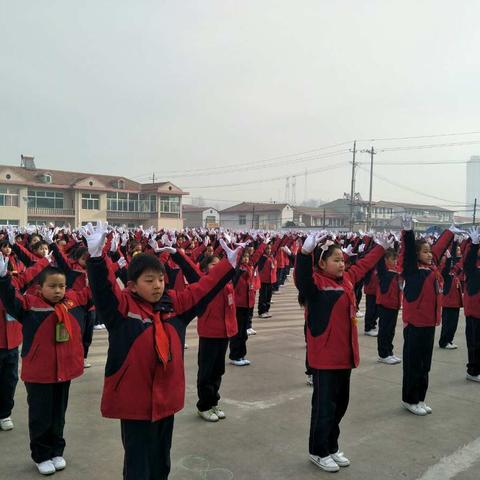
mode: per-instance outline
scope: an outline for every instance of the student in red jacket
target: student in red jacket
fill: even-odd
[[[462,284],[460,279],[462,274],[461,263],[461,255],[460,248],[455,240],[450,250],[446,250],[443,263],[441,267],[441,272],[443,279],[442,323],[441,333],[439,340],[439,347],[443,349],[451,350],[458,349],[457,345],[453,343],[454,337],[457,329],[460,311],[463,306]]]
[[[49,475],[66,468],[66,462],[63,456],[65,445],[63,434],[68,397],[71,380],[83,374],[83,351],[79,319],[84,313],[84,309],[89,302],[88,292],[80,293],[66,290],[66,277],[60,270],[49,266],[40,273],[38,295],[28,295],[22,296],[16,293],[8,275],[4,260],[0,262],[0,295],[8,314],[22,323],[23,335],[21,376],[26,386],[28,407],[31,456],[41,474]]]
[[[238,331],[236,335],[230,339],[230,364],[237,366],[246,366],[252,364],[246,357],[247,352],[246,343],[248,339],[248,324],[251,312],[254,307],[256,294],[255,285],[255,274],[256,264],[263,253],[267,244],[263,242],[252,256],[245,249],[241,258],[240,265],[233,280],[235,291],[236,318]]]
[[[233,284],[230,280],[216,295],[198,318],[197,329],[199,340],[197,384],[198,399],[197,403],[198,415],[203,419],[210,422],[216,422],[227,417],[218,404],[220,397],[219,391],[223,374],[225,373],[225,358],[230,338],[234,337],[239,332],[235,315],[235,300]],[[213,273],[221,261],[217,256],[204,258],[201,264],[201,270],[207,277]]]
[[[365,314],[364,331],[365,335],[376,337],[378,334],[377,324],[378,316],[377,301],[376,297],[378,285],[378,279],[376,271],[374,267],[365,277],[364,282],[364,288],[366,307]]]
[[[384,239],[377,240],[383,246],[376,246],[346,272],[343,254],[341,246],[323,236],[309,235],[303,245],[301,252],[297,254],[295,273],[296,285],[305,304],[307,325],[307,346],[308,364],[313,373],[313,390],[309,450],[309,459],[324,471],[335,472],[351,463],[339,449],[338,440],[340,431],[339,425],[348,407],[351,370],[359,365],[359,353],[354,286],[380,259],[384,254],[384,249],[391,245]]]
[[[234,273],[233,265],[237,263],[238,249],[232,251],[225,246],[227,258],[219,263],[212,272],[180,292],[173,290],[165,291],[164,268],[155,256],[147,254],[137,254],[128,266],[128,286],[122,292],[108,266],[108,258],[102,255],[103,245],[107,228],[101,224],[95,228],[87,227],[87,239],[90,257],[87,263],[88,275],[95,305],[109,331],[109,346],[101,408],[103,417],[121,419],[122,442],[125,451],[123,478],[129,480],[167,479],[170,471],[170,453],[172,438],[174,415],[184,407],[185,390],[183,348],[186,329],[191,320],[200,314],[231,279]],[[177,249],[164,246],[164,251],[174,255]]]
[[[379,316],[379,325],[377,341],[378,353],[378,361],[390,365],[401,363],[401,359],[394,354],[393,349],[393,343],[399,310],[401,306],[402,295],[400,285],[400,276],[397,267],[398,254],[393,248],[387,250],[384,257],[377,263],[377,272],[378,282],[376,299],[377,303],[377,309]]]
[[[258,314],[260,318],[269,318],[272,316],[269,312],[271,303],[273,286],[276,282],[277,278],[277,266],[275,258],[272,253],[272,248],[269,244],[265,249],[263,256],[260,259],[258,263],[258,267],[261,284],[258,303]]]
[[[466,378],[471,381],[480,382],[480,257],[480,251],[479,247],[480,241],[480,227],[474,227],[469,232],[471,243],[470,247],[466,255],[464,264],[465,276],[465,287],[464,308],[466,319],[466,337],[468,353],[468,361]]]
[[[407,216],[404,220],[404,229],[402,233],[403,259],[402,275],[404,279],[403,312],[404,331],[402,403],[404,407],[413,414],[422,416],[432,413],[432,408],[425,403],[432,358],[435,329],[440,323],[442,295],[442,278],[436,267],[440,259],[452,241],[455,233],[460,232],[455,227],[445,230],[432,247],[424,237],[416,240],[413,230],[413,220]]]

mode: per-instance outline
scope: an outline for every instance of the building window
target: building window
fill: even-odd
[[[82,209],[87,210],[99,210],[99,194],[86,193],[82,193]]]
[[[218,222],[216,222],[216,217],[214,216],[206,216],[205,221],[206,225],[214,225]]]
[[[110,211],[133,212],[143,212],[152,213],[156,212],[156,195],[146,194],[115,192],[107,193],[107,210]]]
[[[19,225],[19,220],[12,220],[0,219],[0,226],[13,226],[18,227]]]
[[[180,196],[165,196],[161,195],[160,198],[160,212],[163,213],[180,214]]]
[[[246,216],[244,213],[243,215],[239,215],[239,224],[242,225],[246,225],[247,221],[246,223]]]
[[[28,190],[28,208],[47,208],[64,209],[64,196],[63,192],[48,191],[40,190]]]
[[[5,186],[0,186],[0,206],[13,207],[19,207],[19,189],[9,187]]]

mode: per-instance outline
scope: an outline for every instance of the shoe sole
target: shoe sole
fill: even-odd
[[[480,383],[480,379],[471,378],[467,376],[466,379],[466,380],[471,381],[476,383]]]
[[[309,460],[315,465],[322,470],[331,473],[338,473],[340,469],[339,465],[337,469],[336,469],[333,467],[328,467],[324,466],[319,463],[314,459],[311,457],[309,457]]]
[[[427,416],[428,414],[425,410],[425,413],[417,412],[411,410],[404,405],[402,405],[405,410],[414,415],[419,416]]]
[[[203,417],[200,413],[201,412],[197,412],[198,416],[203,420],[209,423],[215,423],[219,421],[219,419],[218,417],[215,421],[215,419],[207,419]]]

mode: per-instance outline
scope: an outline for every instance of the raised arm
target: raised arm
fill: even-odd
[[[7,313],[14,318],[21,322],[22,322],[26,312],[25,303],[25,298],[20,293],[16,293],[16,290],[12,284],[10,275],[8,275],[8,260],[0,252],[0,298]]]
[[[454,238],[454,233],[449,229],[444,231],[435,243],[431,248],[432,254],[434,258],[435,263],[437,264],[448,248]]]

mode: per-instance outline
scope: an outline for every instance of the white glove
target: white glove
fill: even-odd
[[[166,252],[173,255],[174,254],[177,252],[177,249],[169,246],[164,246],[166,247],[157,248],[159,249],[155,252],[157,253],[161,253]]]
[[[51,245],[54,241],[54,231],[50,230],[46,230],[44,233],[44,240],[48,243],[46,244]]]
[[[15,234],[12,228],[7,230],[8,234],[8,237],[10,245],[15,245]]]
[[[389,238],[388,235],[384,235],[380,236],[374,237],[374,242],[382,247],[386,250],[393,247],[394,243],[394,239],[393,238]]]
[[[118,247],[119,239],[119,235],[115,233],[112,238],[110,248],[110,252],[114,253],[115,252],[117,251]]]
[[[353,247],[350,243],[346,248],[342,248],[343,253],[349,256],[350,257],[355,255],[355,253],[353,253]]]
[[[233,268],[236,268],[238,263],[238,254],[242,247],[238,247],[234,250],[230,249],[227,245],[224,239],[220,239],[219,243],[225,252],[227,256],[229,262]]]
[[[103,247],[104,247],[108,224],[98,221],[96,227],[95,227],[89,222],[85,228],[86,237],[88,248],[89,253],[91,257],[98,257],[102,256]]]
[[[161,240],[164,246],[167,247],[173,247],[174,240],[173,239],[171,240],[167,234],[164,234],[161,238]]]
[[[159,252],[159,248],[157,240],[155,238],[151,238],[148,242],[148,245],[153,249],[155,253],[157,253]]]
[[[232,239],[230,235],[225,232],[224,231],[223,236],[227,243],[231,244],[232,243]]]
[[[289,250],[288,246],[284,246],[283,249],[285,253],[289,256],[292,254],[290,248]]]
[[[124,257],[120,257],[117,263],[119,267],[119,268],[123,268],[127,266],[127,261]]]
[[[206,235],[203,241],[204,246],[207,247],[209,245],[210,241],[210,239],[208,235]]]
[[[451,254],[449,250],[448,249],[445,251],[445,255],[447,259],[450,259],[451,258]]]
[[[49,264],[52,264],[54,260],[53,251],[52,251],[48,253],[46,253],[48,254],[44,257],[48,260]]]
[[[129,237],[128,233],[123,233],[121,237],[121,245],[125,247],[127,245],[129,238]]]
[[[365,250],[365,245],[363,242],[358,248],[358,253],[363,253]]]
[[[474,244],[479,244],[480,242],[480,227],[474,227],[470,229],[469,229],[468,233],[471,239],[473,245]]]
[[[453,224],[449,227],[449,229],[450,231],[455,234],[460,234],[464,232]]]
[[[308,235],[303,244],[302,249],[302,253],[307,255],[312,253],[315,248],[321,241],[327,237],[327,235],[322,235],[321,233],[317,233],[315,234],[313,233]]]
[[[414,230],[413,229],[413,220],[411,216],[403,215],[402,220],[402,226],[403,230],[408,231]]]
[[[8,265],[9,259],[8,257],[4,257],[2,253],[0,253],[0,277],[2,278],[6,276],[8,272]]]

